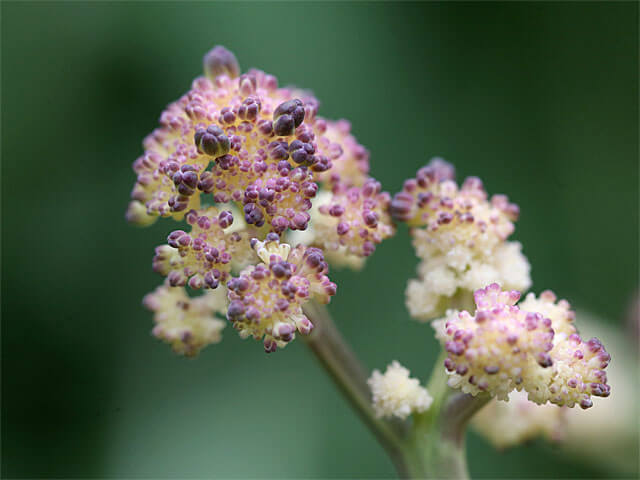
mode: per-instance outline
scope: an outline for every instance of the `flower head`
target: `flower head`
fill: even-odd
[[[276,77],[255,69],[241,75],[235,56],[221,47],[215,47],[204,59],[205,76],[196,79],[188,93],[169,106],[160,119],[160,127],[144,140],[145,153],[133,165],[138,176],[128,214],[129,220],[142,224],[151,222],[152,216],[172,216],[179,220],[187,210],[200,208],[200,193],[211,194],[216,203],[236,202],[242,206],[246,223],[279,233],[288,228],[305,230],[309,219],[308,212],[321,174],[331,168],[333,161],[339,161],[348,177],[352,156],[362,163],[365,156],[345,127],[337,128],[327,121],[316,118],[318,101],[306,93],[288,88],[278,88]]]
[[[153,269],[167,278],[167,286],[214,289],[228,284],[229,307],[227,317],[242,335],[263,339],[267,352],[286,345],[296,332],[309,333],[313,325],[303,314],[302,305],[313,297],[326,303],[337,287],[326,276],[328,269],[321,247],[327,250],[329,258],[361,264],[361,259],[373,252],[376,244],[395,232],[388,211],[391,196],[382,192],[379,183],[369,177],[368,151],[351,135],[349,122],[342,120],[335,122],[317,117],[318,102],[310,93],[296,88],[279,88],[275,76],[254,69],[242,74],[235,55],[218,45],[203,58],[204,75],[194,80],[189,91],[167,107],[160,117],[160,125],[143,141],[144,153],[132,165],[137,177],[126,217],[130,222],[143,226],[149,225],[161,216],[188,223],[190,229],[176,229],[168,235],[167,244],[157,247],[153,261]],[[331,190],[331,200],[342,212],[321,213],[322,205],[314,204],[319,191],[326,197]],[[292,249],[280,240],[292,239],[295,232],[303,243]],[[310,225],[312,208],[316,211],[317,230]],[[322,239],[312,232],[323,232]]]
[[[210,344],[217,343],[221,340],[221,332],[226,325],[225,321],[217,317],[216,314],[224,314],[227,304],[226,293],[224,288],[213,291],[208,291],[204,294],[195,298],[188,297],[184,289],[180,287],[172,287],[166,284],[160,286],[153,292],[144,297],[143,303],[147,308],[155,313],[154,318],[155,326],[153,330],[154,336],[170,344],[175,352],[187,356],[196,356],[200,350]]]
[[[237,278],[231,279],[228,283],[230,304],[226,316],[244,339],[249,336],[263,340],[266,352],[275,351],[277,347],[283,347],[295,338],[296,331],[304,335],[311,333],[313,325],[304,313],[302,308],[304,304],[314,298],[322,303],[327,303],[337,290],[335,284],[331,283],[326,275],[328,268],[321,251],[315,248],[300,245],[293,249],[287,244],[282,244],[275,238],[268,237],[265,242],[254,240],[253,246],[263,263],[245,268]]]
[[[389,194],[381,191],[380,183],[370,178],[359,187],[336,183],[333,187],[331,197],[325,197],[328,201],[320,205],[317,217],[313,220],[316,233],[316,244],[329,251],[337,251],[344,247],[345,253],[359,257],[365,257],[372,254],[378,244],[395,233],[395,228],[388,213],[390,198]]]
[[[476,313],[472,316],[468,311],[450,311],[445,319],[435,323],[437,335],[443,342],[448,353],[445,367],[450,376],[449,385],[473,396],[484,391],[504,401],[511,391],[525,389],[530,400],[540,404],[548,402],[573,407],[576,403],[585,409],[592,405],[591,396],[608,396],[610,391],[604,370],[611,358],[597,339],[583,341],[571,323],[573,316],[566,301],[555,303],[555,296],[547,291],[537,300],[532,295],[518,307],[519,292],[503,291],[496,283],[475,292]],[[524,310],[528,306],[540,306],[541,300],[544,304],[541,312]]]
[[[394,360],[387,368],[384,374],[375,369],[368,381],[372,394],[373,406],[378,417],[390,417],[394,416],[403,419],[413,412],[424,412],[429,408],[433,400],[426,389],[422,387],[417,379],[409,377],[410,371]]]
[[[479,178],[468,177],[459,189],[455,182],[453,166],[440,159],[435,159],[419,170],[415,179],[406,180],[402,192],[395,195],[391,203],[391,212],[395,218],[409,224],[416,254],[421,260],[418,279],[409,281],[407,292],[407,305],[412,315],[419,320],[431,320],[443,314],[453,301],[455,306],[464,306],[472,301],[472,291],[497,281],[509,289],[526,290],[530,287],[529,264],[522,254],[520,243],[506,241],[514,229],[513,223],[518,217],[518,207],[510,203],[505,195],[494,195],[490,200]]]

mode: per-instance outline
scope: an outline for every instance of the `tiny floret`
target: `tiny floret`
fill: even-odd
[[[549,292],[542,294],[539,301],[530,295],[519,307],[515,305],[520,296],[518,291],[504,291],[496,283],[476,291],[474,295],[477,308],[474,315],[466,311],[449,311],[446,318],[434,323],[437,337],[442,341],[448,354],[445,363],[450,385],[474,396],[484,391],[504,401],[512,390],[526,390],[529,400],[542,404],[549,402],[558,405],[572,407],[576,404],[588,409],[592,404],[591,396],[609,396],[610,390],[604,370],[611,358],[596,338],[584,342],[572,326],[573,315],[566,300],[555,304],[555,296]],[[524,310],[528,306],[538,307],[539,311]]]
[[[220,342],[222,329],[226,326],[226,322],[215,315],[224,315],[227,304],[226,293],[223,288],[215,291],[208,291],[199,297],[191,298],[186,294],[184,288],[163,284],[143,299],[144,306],[154,312],[154,322],[153,335],[169,344],[176,353],[190,357],[198,354],[200,350],[208,345]]]
[[[394,360],[387,368],[384,374],[377,370],[373,371],[368,381],[372,394],[373,407],[378,417],[396,417],[404,419],[413,412],[419,413],[428,410],[433,400],[426,388],[421,386],[419,380],[410,377],[410,371]]]

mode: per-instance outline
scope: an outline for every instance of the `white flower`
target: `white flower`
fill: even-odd
[[[424,412],[429,408],[433,400],[426,389],[422,387],[417,379],[409,377],[409,370],[401,366],[398,361],[393,361],[387,368],[384,374],[375,369],[368,381],[372,393],[373,407],[378,417],[390,417],[394,416],[404,419],[413,412]]]

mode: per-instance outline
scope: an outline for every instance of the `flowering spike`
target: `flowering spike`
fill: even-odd
[[[396,417],[404,419],[413,412],[424,412],[429,408],[433,401],[427,390],[421,386],[417,379],[409,377],[410,371],[394,360],[387,368],[384,374],[375,369],[368,381],[372,394],[373,407],[378,417]]]
[[[227,303],[226,294],[223,288],[217,291],[210,291],[199,297],[189,298],[183,288],[170,286],[165,284],[160,286],[153,292],[144,297],[143,304],[154,313],[155,326],[153,330],[154,336],[170,344],[176,353],[187,356],[196,356],[200,350],[210,344],[217,343],[221,340],[221,332],[226,325],[224,321],[214,316],[225,311]]]

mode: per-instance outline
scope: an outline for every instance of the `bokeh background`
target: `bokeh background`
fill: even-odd
[[[255,65],[277,75],[281,84],[294,83],[316,91],[324,117],[351,119],[355,135],[372,152],[372,173],[392,193],[432,156],[441,155],[455,164],[460,176],[479,175],[491,193],[506,192],[522,209],[515,236],[533,265],[534,291],[549,288],[622,330],[638,279],[638,4],[634,2],[469,4],[327,3],[70,3],[2,2],[2,476],[7,477],[393,477],[392,465],[337,392],[300,341],[269,357],[258,343],[240,340],[230,328],[221,344],[206,349],[196,361],[180,358],[150,336],[151,315],[141,307],[141,297],[162,281],[151,270],[151,253],[175,224],[165,220],[146,230],[128,227],[123,218],[134,176],[129,166],[141,152],[141,139],[154,128],[162,108],[185,92],[201,68],[201,56],[216,43],[234,50],[244,70]],[[405,228],[394,238],[382,244],[361,273],[333,272],[340,289],[330,307],[341,329],[371,369],[397,359],[425,379],[438,351],[430,327],[409,320],[404,304],[404,287],[416,264]],[[620,472],[562,455],[542,441],[501,454],[472,432],[468,440],[470,470],[474,477],[616,477]]]

